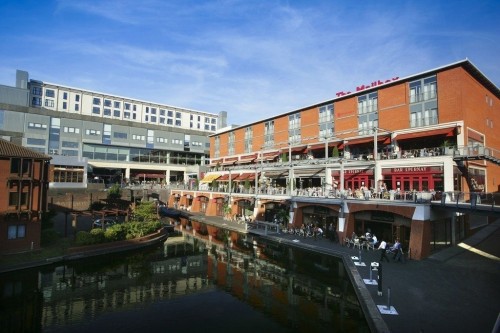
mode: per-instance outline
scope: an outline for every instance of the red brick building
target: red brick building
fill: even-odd
[[[392,242],[398,237],[416,260],[428,256],[432,251],[458,242],[470,233],[474,225],[487,223],[484,218],[453,212],[441,211],[429,204],[431,200],[471,202],[480,196],[483,200],[494,200],[490,194],[499,192],[500,172],[500,138],[497,127],[500,123],[500,89],[468,60],[464,60],[403,78],[375,78],[348,91],[336,92],[334,99],[219,132],[211,136],[211,171],[205,177],[196,191],[179,191],[170,199],[194,211],[201,211],[208,215],[249,215],[252,219],[272,221],[286,209],[290,225],[297,227],[303,224],[333,225],[340,241],[354,233],[363,234],[369,229],[381,239]]]
[[[0,254],[12,253],[33,250],[40,248],[41,230],[41,214],[47,210],[48,173],[50,157],[4,140],[0,138]]]

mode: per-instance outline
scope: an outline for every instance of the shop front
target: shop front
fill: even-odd
[[[398,237],[404,248],[408,248],[410,239],[411,225],[411,220],[407,218],[391,212],[371,210],[373,211],[364,211],[355,213],[355,228],[354,232],[359,236],[361,236],[368,232],[377,237],[378,241],[384,240],[388,243],[393,244]]]
[[[417,167],[406,167],[388,168],[382,169],[383,180],[388,190],[405,191],[435,191],[439,192],[444,190],[444,182],[443,167],[439,166],[419,166]]]
[[[354,191],[362,187],[371,188],[375,188],[374,179],[374,172],[372,168],[366,168],[362,169],[344,169],[344,189],[350,189]],[[340,170],[332,170],[332,177],[337,178],[341,178]]]

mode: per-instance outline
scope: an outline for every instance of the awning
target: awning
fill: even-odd
[[[303,152],[308,148],[307,145],[306,146],[294,147],[291,148],[291,152]]]
[[[204,178],[199,182],[206,183],[210,183],[214,180],[218,179],[220,176],[220,174],[208,174],[204,176]]]
[[[232,181],[236,178],[237,178],[239,174],[235,173],[233,174],[223,174],[219,179],[218,177],[217,181],[227,181],[231,180]]]
[[[223,161],[223,159],[221,158],[217,159],[212,159],[210,163],[210,165],[214,165],[214,166],[218,164],[221,164]]]
[[[253,161],[257,158],[257,154],[253,154],[251,155],[241,156],[238,162],[239,164],[248,163],[252,162]]]
[[[353,145],[357,145],[367,143],[373,143],[374,141],[374,136],[370,136],[368,137],[353,139],[348,139],[346,144],[349,146]],[[378,136],[377,137],[377,142],[381,142],[386,144],[390,144],[391,140],[391,139],[390,135],[380,135]],[[343,147],[344,145],[345,144],[340,145]]]
[[[325,149],[325,143],[317,143],[309,146],[309,150],[314,150]],[[338,141],[331,141],[333,142],[328,142],[328,147],[331,148],[337,146],[342,142]]]
[[[325,175],[324,170],[325,169],[295,169],[294,172],[294,177],[321,177]]]
[[[288,171],[284,170],[280,171],[266,171],[264,174],[265,177],[270,178],[280,178],[287,177],[288,175]]]
[[[274,154],[264,155],[262,159],[265,161],[268,161],[273,160],[279,156],[280,154],[281,153],[276,153]],[[259,160],[260,162],[260,159]]]
[[[255,179],[255,173],[241,173],[235,180],[237,181],[250,180]]]
[[[437,136],[441,135],[442,136],[451,137],[455,135],[455,131],[454,131],[456,127],[451,127],[449,128],[439,129],[427,131],[423,131],[411,133],[398,134],[395,138],[397,141],[404,140],[419,138],[422,138],[432,136]]]

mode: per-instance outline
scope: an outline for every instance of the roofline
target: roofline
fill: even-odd
[[[34,79],[30,79],[29,82],[45,85],[50,85],[68,89],[73,90],[85,92],[92,94],[108,96],[126,100],[135,101],[146,104],[159,105],[165,106],[166,108],[170,108],[209,115],[213,116],[218,117],[218,113],[213,113],[191,109],[183,107],[179,107],[156,102],[149,101],[128,97],[112,94],[96,91],[63,85],[57,83],[53,83]]]
[[[350,93],[344,96],[340,96],[332,99],[310,105],[290,111],[285,112],[272,117],[266,118],[243,125],[239,125],[231,129],[225,130],[209,135],[209,137],[215,136],[259,123],[279,118],[280,117],[316,107],[328,104],[355,96],[365,94],[371,91],[380,89],[382,87],[386,87],[404,82],[416,77],[427,75],[431,73],[441,72],[448,69],[461,66],[479,81],[498,98],[500,99],[500,89],[487,77],[467,58],[456,62],[421,72],[380,84],[374,87],[367,88],[357,92]]]

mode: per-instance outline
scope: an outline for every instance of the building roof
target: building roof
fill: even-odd
[[[50,156],[43,154],[33,150],[10,142],[0,138],[0,157],[22,157],[39,159],[43,159],[50,160],[51,158]]]

